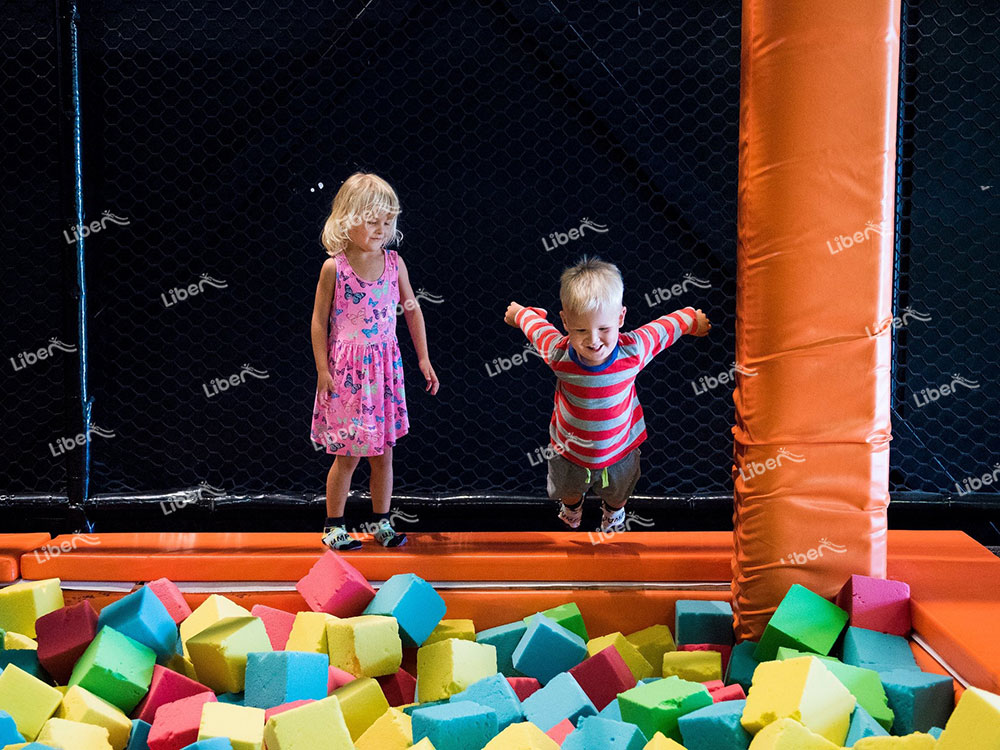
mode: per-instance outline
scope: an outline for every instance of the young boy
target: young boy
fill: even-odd
[[[554,408],[549,428],[550,440],[555,454],[548,462],[547,490],[550,498],[561,501],[559,517],[569,528],[579,528],[584,494],[591,489],[602,499],[602,521],[600,530],[605,533],[623,528],[626,503],[640,475],[639,446],[647,437],[642,409],[638,401],[634,382],[637,374],[657,354],[675,342],[683,334],[706,336],[712,326],[701,310],[686,307],[659,318],[631,332],[621,333],[626,310],[622,305],[623,281],[615,265],[586,257],[561,275],[560,297],[562,305],[560,317],[568,335],[562,335],[545,319],[546,311],[510,302],[504,322],[522,330],[557,377]]]

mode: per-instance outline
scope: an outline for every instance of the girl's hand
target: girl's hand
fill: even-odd
[[[329,400],[330,394],[334,392],[335,388],[333,379],[328,369],[324,369],[318,374],[317,387],[317,392],[321,404],[325,405]]]
[[[711,329],[711,324],[708,318],[704,314],[701,309],[696,309],[696,324],[694,329],[691,333],[692,335],[701,337],[707,335]]]
[[[505,323],[513,327],[519,327],[515,319],[516,315],[523,309],[523,306],[517,303],[512,301],[509,305],[505,313],[504,320]]]
[[[425,390],[429,391],[432,395],[436,395],[439,389],[439,381],[429,359],[421,359],[418,366],[425,378],[427,384]]]

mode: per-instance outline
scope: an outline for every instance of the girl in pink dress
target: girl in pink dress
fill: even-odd
[[[401,256],[385,247],[402,237],[395,224],[401,209],[395,191],[385,181],[373,174],[356,173],[346,180],[335,197],[320,240],[331,257],[323,263],[317,288],[311,328],[312,345],[318,375],[310,438],[336,457],[327,477],[326,490],[327,517],[322,540],[325,546],[339,551],[357,549],[362,543],[348,534],[343,516],[351,479],[361,457],[368,457],[371,469],[370,487],[374,517],[373,536],[386,548],[404,545],[407,536],[394,530],[389,519],[392,488],[392,449],[409,428],[405,399],[402,362],[395,330],[397,305],[401,305],[419,360],[419,366],[430,394],[437,394],[439,383],[428,356],[424,321]]]

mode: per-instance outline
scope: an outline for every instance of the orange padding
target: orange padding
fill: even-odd
[[[46,533],[32,532],[34,533],[20,533],[0,534],[0,583],[6,583],[16,581],[20,576],[20,559],[23,554],[40,547],[50,540],[50,534]]]

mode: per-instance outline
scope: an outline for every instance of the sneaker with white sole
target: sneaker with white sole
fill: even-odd
[[[362,543],[349,535],[344,526],[335,526],[333,527],[325,527],[322,542],[328,548],[335,551],[349,551],[356,550],[362,547]]]
[[[395,530],[388,519],[381,519],[373,535],[375,539],[384,547],[389,548],[398,547],[406,544],[407,540],[406,534]]]
[[[579,527],[582,519],[582,500],[574,509],[561,502],[558,516],[563,523],[570,528],[575,529]]]
[[[611,512],[602,507],[602,518],[601,525],[598,531],[605,534],[613,532],[625,531],[624,521],[625,523],[625,511],[624,507],[618,509]]]

